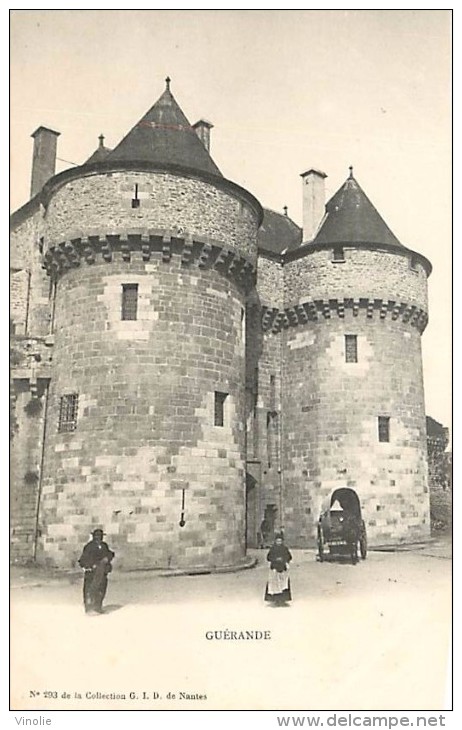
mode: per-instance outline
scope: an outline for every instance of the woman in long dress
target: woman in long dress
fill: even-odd
[[[289,572],[289,564],[292,559],[292,555],[284,543],[282,536],[277,535],[274,542],[267,555],[267,559],[270,564],[270,569],[265,594],[265,601],[269,601],[277,605],[283,605],[292,599],[291,592]]]

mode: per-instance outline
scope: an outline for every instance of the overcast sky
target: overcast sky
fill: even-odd
[[[290,216],[301,226],[301,172],[314,166],[327,172],[327,194],[332,195],[346,179],[351,164],[356,178],[402,244],[427,256],[434,266],[429,282],[430,322],[423,336],[426,413],[449,427],[451,419],[451,137],[451,14],[444,10],[264,10],[171,11],[11,10],[10,43],[11,83],[11,206],[14,210],[29,200],[32,133],[41,124],[60,132],[57,172],[85,161],[97,146],[99,133],[105,134],[105,144],[113,148],[162,94],[168,74],[174,96],[191,123],[202,117],[213,123],[211,153],[224,176],[250,190],[264,206],[279,211],[287,204]]]

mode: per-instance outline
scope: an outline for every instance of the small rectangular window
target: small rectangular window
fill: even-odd
[[[345,260],[344,255],[344,251],[343,247],[339,246],[335,246],[333,249],[332,256],[332,262],[337,263],[344,262]]]
[[[386,416],[378,416],[378,436],[379,442],[390,442],[390,417]]]
[[[417,265],[417,257],[413,255],[411,255],[410,260],[410,269],[415,272],[419,271],[418,270]]]
[[[220,392],[215,392],[214,415],[214,426],[224,427],[224,405],[228,394]]]
[[[78,394],[67,394],[62,396],[60,400],[60,404],[58,428],[58,432],[71,432],[75,431],[77,425],[78,407]]]
[[[353,335],[347,334],[345,337],[345,361],[348,363],[357,363],[358,361],[357,339],[357,335]]]
[[[138,290],[138,284],[124,284],[122,287],[122,311],[121,316],[122,320],[137,320],[137,314]]]
[[[134,196],[131,201],[131,207],[134,208],[139,208],[140,206],[140,200],[138,197],[138,184],[135,184],[134,189]]]

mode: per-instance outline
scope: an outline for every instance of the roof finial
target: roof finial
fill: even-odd
[[[166,90],[169,91],[170,91],[170,85],[171,79],[168,75],[165,80],[166,84]]]
[[[351,166],[353,165],[349,166],[349,172],[350,170],[349,178],[353,178],[353,166]]]
[[[287,216],[288,216],[288,206],[283,206],[284,215]]]
[[[99,147],[103,147],[104,145],[104,140],[105,138],[103,134],[101,133],[98,139],[99,139]]]

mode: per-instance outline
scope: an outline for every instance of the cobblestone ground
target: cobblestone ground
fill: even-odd
[[[428,546],[392,552],[372,552],[358,565],[316,562],[314,551],[295,550],[291,576],[293,600],[289,607],[274,608],[262,601],[267,570],[264,551],[254,551],[260,563],[253,569],[224,574],[164,577],[149,573],[118,574],[116,561],[111,575],[104,616],[85,616],[81,604],[81,577],[60,579],[37,571],[14,568],[11,577],[11,685],[13,709],[144,709],[360,710],[444,710],[451,617],[451,566],[449,542],[441,540]],[[270,631],[269,640],[207,640],[206,631]]]

